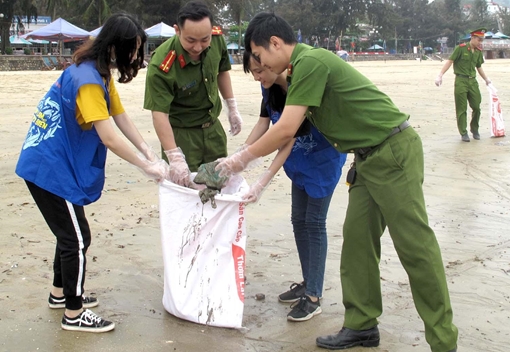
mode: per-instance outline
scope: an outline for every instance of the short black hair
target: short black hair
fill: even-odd
[[[95,61],[96,68],[102,77],[109,79],[111,75],[110,69],[111,65],[112,50],[114,50],[116,60],[115,64],[120,76],[118,81],[121,83],[126,83],[132,80],[137,74],[139,69],[144,67],[144,45],[147,40],[147,35],[137,20],[131,15],[124,13],[116,13],[107,19],[98,35],[95,39],[90,39],[84,44],[77,49],[73,56],[74,62],[78,65],[85,61]],[[137,59],[131,64],[132,57],[137,45],[137,40],[138,36],[142,41],[137,53]]]
[[[177,25],[181,28],[183,27],[186,20],[190,20],[196,22],[208,17],[212,25],[213,21],[213,17],[212,13],[208,7],[204,2],[200,1],[192,1],[185,4],[180,10],[177,16]]]
[[[281,38],[285,44],[293,44],[297,43],[293,30],[289,23],[279,16],[273,13],[264,12],[256,14],[250,22],[245,33],[245,50],[252,52],[251,51],[251,42],[258,46],[263,46],[266,50],[269,46],[269,41],[272,36],[275,36]]]

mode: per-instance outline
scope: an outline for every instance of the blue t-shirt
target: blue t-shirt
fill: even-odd
[[[22,148],[16,168],[16,174],[22,178],[35,184],[39,187],[64,199],[76,205],[85,205],[96,201],[100,196],[104,186],[107,149],[101,141],[94,127],[88,130],[82,130],[76,119],[76,98],[78,90],[83,84],[99,84],[104,88],[106,102],[109,110],[109,99],[108,90],[103,81],[93,62],[84,62],[78,66],[74,65],[66,69],[39,103]]]
[[[284,170],[295,186],[305,191],[311,198],[322,198],[332,194],[340,178],[343,166],[346,160],[346,154],[338,152],[324,137],[317,129],[310,124],[310,131],[304,135],[297,137],[292,150],[289,156],[283,166]],[[263,103],[263,109],[266,109],[267,114],[260,113],[262,117],[269,117],[273,124],[277,123],[281,116],[281,112],[270,107],[269,101],[269,90],[262,87]],[[275,103],[283,109],[285,101]]]

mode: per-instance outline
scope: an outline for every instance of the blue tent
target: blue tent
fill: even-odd
[[[166,38],[173,37],[176,33],[175,29],[173,27],[166,24],[162,22],[159,23],[144,30],[149,38]]]
[[[238,50],[239,48],[238,44],[236,43],[231,43],[227,44],[227,49],[230,50]],[[243,49],[245,48],[241,46],[241,49]]]
[[[27,39],[40,39],[54,41],[74,41],[88,39],[91,33],[74,25],[59,17],[58,19],[43,27],[35,30],[26,34],[20,37]]]
[[[99,27],[91,31],[90,32],[90,36],[93,37],[97,37],[101,31],[102,27],[103,26]]]

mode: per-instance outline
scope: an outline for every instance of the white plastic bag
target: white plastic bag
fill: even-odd
[[[499,98],[497,94],[497,90],[492,84],[488,84],[487,88],[489,92],[489,111],[491,131],[491,137],[501,137],[505,136],[505,132],[503,116],[500,103]]]
[[[165,181],[159,186],[159,202],[163,257],[164,263],[164,284],[163,305],[168,312],[180,318],[202,324],[222,327],[241,328],[244,305],[244,283],[246,233],[245,216],[245,205],[240,198],[249,188],[243,177],[236,178],[231,178],[228,187],[222,190],[222,194],[215,196],[216,208],[213,208],[210,201],[203,205],[196,191]]]

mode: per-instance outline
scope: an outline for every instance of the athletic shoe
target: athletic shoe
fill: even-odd
[[[66,330],[88,332],[98,333],[102,332],[106,332],[114,329],[115,325],[113,322],[105,320],[100,317],[91,311],[86,308],[81,314],[74,318],[69,318],[64,314],[61,324],[62,329]]]
[[[305,321],[310,319],[314,316],[320,314],[322,311],[320,305],[320,301],[312,302],[309,296],[305,295],[300,298],[301,299],[290,306],[293,308],[286,318],[291,321]]]
[[[48,304],[50,308],[55,309],[65,308],[65,305],[66,301],[65,296],[60,298],[54,296],[50,293],[49,299],[48,300]],[[87,296],[82,296],[82,302],[83,308],[91,308],[97,306],[99,303],[97,299],[98,298]]]
[[[302,283],[294,283],[290,286],[290,290],[287,291],[283,293],[278,296],[279,301],[285,303],[291,303],[297,301],[303,296],[305,295],[306,288],[306,284],[304,282]]]

